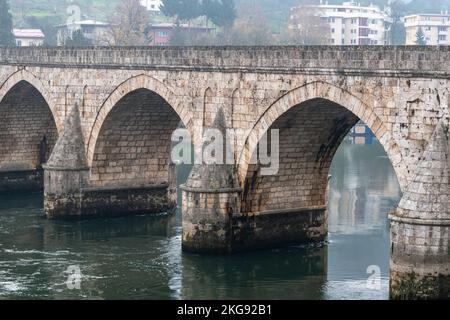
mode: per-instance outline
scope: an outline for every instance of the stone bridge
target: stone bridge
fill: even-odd
[[[188,181],[182,186],[183,249],[196,252],[229,252],[324,240],[327,234],[327,190],[330,166],[336,150],[350,129],[361,119],[367,124],[381,143],[396,173],[404,197],[391,216],[391,294],[393,298],[450,298],[450,176],[449,155],[450,47],[318,47],[77,48],[0,48],[0,191],[44,189],[45,211],[48,218],[77,218],[138,213],[157,213],[169,211],[176,206],[176,183],[175,164],[171,161],[172,135],[176,128],[185,127],[190,134],[197,155],[204,149],[202,134],[207,127],[219,130],[236,129],[243,144],[233,143],[232,164],[195,164]],[[265,164],[252,161],[257,153],[258,137],[251,132],[270,133],[274,128],[279,130],[279,168],[275,175],[262,175]]]

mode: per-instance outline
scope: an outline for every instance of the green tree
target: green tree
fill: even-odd
[[[203,14],[217,26],[220,27],[228,28],[232,27],[236,18],[236,6],[234,0],[203,0],[202,3]]]
[[[199,17],[202,13],[201,6],[199,0],[180,0],[180,11],[178,15],[178,17],[182,20],[188,20],[188,21]]]
[[[390,5],[390,14],[393,20],[390,32],[390,43],[394,45],[404,45],[406,40],[406,30],[403,23],[402,19],[407,13],[407,7],[405,3],[401,0],[394,0]]]
[[[187,34],[180,25],[178,21],[171,35],[170,39],[169,44],[173,46],[183,46],[188,44],[188,36]]]
[[[170,17],[174,17],[178,16],[180,9],[180,1],[176,0],[163,0],[161,5],[160,8],[161,11],[165,16]]]
[[[13,26],[12,17],[9,10],[9,4],[7,0],[0,0],[0,45],[7,45],[14,46],[15,44],[15,40],[14,36],[12,32]]]
[[[64,21],[60,16],[54,15],[47,16],[28,16],[24,17],[25,26],[26,28],[41,29],[45,36],[45,45],[53,46],[57,45],[57,29],[53,26],[60,24]]]
[[[72,47],[77,47],[88,46],[92,45],[92,41],[84,36],[84,35],[81,29],[77,29],[79,30],[75,30],[72,34],[72,37],[67,39],[65,43],[65,46]]]
[[[426,45],[426,41],[424,32],[423,32],[422,28],[419,27],[419,28],[416,34],[416,44],[422,46]]]
[[[199,0],[163,0],[160,9],[163,14],[169,17],[176,17],[177,21],[182,20],[189,21],[198,17],[202,14],[201,6]]]

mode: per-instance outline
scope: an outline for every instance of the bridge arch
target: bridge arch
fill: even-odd
[[[47,89],[43,81],[31,72],[25,69],[20,69],[9,76],[0,86],[0,101],[2,101],[9,92],[18,84],[22,82],[26,82],[36,89],[41,97],[42,96],[52,114],[59,134],[63,127],[57,108],[57,104],[52,97],[50,93]]]
[[[129,94],[138,90],[143,89],[147,90],[161,97],[176,113],[179,117],[182,123],[189,129],[192,124],[191,122],[192,116],[188,109],[190,101],[184,101],[177,96],[172,88],[169,87],[160,81],[150,76],[141,74],[130,78],[121,83],[108,97],[102,105],[98,113],[89,136],[87,148],[88,148],[87,156],[88,164],[92,164],[93,157],[95,150],[96,143],[102,127],[106,119],[115,106],[124,98]]]
[[[402,190],[406,187],[407,182],[406,169],[401,156],[400,150],[383,121],[378,117],[370,105],[370,101],[364,101],[349,92],[334,85],[321,81],[316,81],[289,91],[269,107],[256,122],[251,130],[260,136],[272,129],[279,129],[280,135],[280,171],[277,175],[264,177],[260,173],[261,166],[250,164],[250,160],[257,147],[257,137],[249,136],[240,155],[238,168],[239,178],[243,191],[242,207],[244,212],[258,212],[282,209],[293,209],[288,206],[305,207],[312,207],[323,206],[326,202],[326,192],[329,169],[334,155],[341,142],[353,126],[360,120],[364,121],[383,146],[393,166]],[[293,199],[303,199],[298,201]]]
[[[17,188],[29,189],[42,188],[42,182],[37,169],[48,160],[58,137],[61,126],[52,100],[39,79],[27,71],[21,70],[11,75],[0,87],[0,171],[4,172],[0,179],[0,189]],[[2,179],[12,172],[24,177],[24,184],[17,183],[17,186],[13,185],[9,186],[8,178]],[[29,183],[25,182],[28,178]]]
[[[173,131],[183,124],[189,129],[191,118],[188,109],[189,102],[180,100],[172,89],[155,79],[145,75],[140,75],[129,79],[118,86],[101,107],[89,138],[88,149],[88,163],[91,168],[91,177],[90,184],[94,187],[130,187],[138,185],[158,185],[172,182],[172,173],[173,168],[170,157],[171,139]]]

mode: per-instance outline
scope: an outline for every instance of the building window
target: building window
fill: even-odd
[[[335,39],[331,39],[331,44],[335,44]]]
[[[359,21],[359,25],[362,26],[368,26],[368,18],[360,18]]]
[[[446,35],[439,35],[439,41],[446,41],[447,37]]]
[[[166,31],[158,31],[157,34],[158,37],[166,37],[168,36],[168,32]]]
[[[351,21],[352,24],[356,24],[357,22],[357,18],[352,18]]]
[[[447,27],[440,27],[438,28],[439,32],[446,32],[447,31]]]
[[[331,34],[332,32],[334,35],[335,31],[335,28],[332,28],[331,30]]]
[[[21,47],[22,45],[22,41],[21,40],[17,40],[16,42],[17,46]]]
[[[330,17],[329,19],[328,17],[328,22],[333,23],[335,22],[335,18],[334,17]]]
[[[431,31],[431,27],[426,27],[425,30],[427,31]]]

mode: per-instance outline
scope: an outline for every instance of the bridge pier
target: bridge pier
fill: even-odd
[[[81,123],[79,115],[78,106],[76,105],[69,116],[65,125],[63,133],[57,141],[52,153],[47,163],[43,166],[44,172],[44,212],[49,219],[65,218],[81,217],[82,188],[87,186],[89,177],[89,168],[86,161],[84,141],[81,128]]]
[[[44,167],[44,209],[46,216],[50,219],[75,219],[108,216],[119,216],[135,214],[172,212],[176,205],[176,192],[173,191],[176,184],[176,177],[173,172],[176,167],[171,166],[170,182],[157,185],[147,185],[96,187],[91,186],[89,182],[90,171],[85,154],[85,147],[82,133],[78,108],[76,106],[68,119],[62,136],[57,142],[53,152],[48,162]]]
[[[391,217],[391,238],[392,244],[390,272],[390,295],[392,299],[450,299],[450,265],[449,252],[450,226],[439,225],[439,221],[429,221],[430,225],[425,225],[423,221],[417,223],[417,221]]]
[[[224,159],[219,157],[225,149],[224,146],[220,146],[223,151],[211,156],[217,157],[213,164],[196,163],[193,167],[186,183],[181,186],[182,192],[182,227],[183,231],[182,242],[183,250],[192,252],[203,253],[222,253],[231,252],[233,248],[232,224],[233,218],[240,210],[239,199],[241,190],[238,184],[234,165],[230,165],[223,163]],[[210,129],[217,130],[225,137],[225,121],[223,112],[220,108]]]
[[[417,170],[415,177],[405,193],[396,212],[390,216],[391,224],[391,255],[390,294],[392,299],[450,299],[450,178],[448,125],[441,122],[437,126],[432,139]]]
[[[203,164],[194,165],[186,184],[181,186],[182,192],[183,250],[198,253],[229,253],[302,244],[321,241],[325,239],[327,234],[327,211],[326,206],[315,206],[291,209],[268,210],[263,212],[244,212],[242,205],[242,190],[239,186],[235,165],[219,164]],[[217,129],[224,134],[225,130],[223,113],[219,111],[214,122],[212,129]]]

